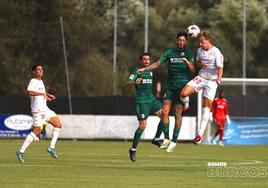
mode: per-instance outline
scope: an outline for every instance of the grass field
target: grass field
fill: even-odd
[[[15,152],[18,149],[24,140],[0,139],[0,187],[7,188],[12,187],[25,188],[56,187],[54,188],[106,187],[122,188],[125,187],[177,187],[188,188],[186,187],[227,188],[268,187],[268,145],[250,146],[225,146],[225,147],[206,145],[178,144],[174,152],[168,153],[164,150],[160,150],[149,142],[141,142],[138,148],[137,155],[137,161],[134,163],[129,160],[128,152],[131,142],[117,141],[77,141],[59,140],[57,148],[60,159],[52,159],[46,151],[49,141],[45,140],[38,142],[34,142],[28,149],[26,155],[26,164],[20,164],[16,157]],[[215,167],[208,166],[208,162],[227,162],[227,167]]]

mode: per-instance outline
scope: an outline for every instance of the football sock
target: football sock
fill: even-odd
[[[163,123],[162,126],[163,124],[162,129],[162,130],[164,134],[165,139],[169,139],[169,123]]]
[[[132,146],[133,149],[136,149],[138,144],[140,140],[140,138],[143,132],[143,130],[139,128],[137,128],[137,130],[135,132],[133,141]]]
[[[220,134],[219,132],[220,136],[220,141],[224,140],[223,139],[224,133],[224,129],[220,129]]]
[[[22,145],[20,150],[18,150],[22,153],[26,152],[25,151],[28,147],[34,140],[38,140],[38,138],[32,131],[30,134],[29,133],[25,139],[24,143]]]
[[[210,108],[206,107],[203,107],[202,110],[202,116],[200,128],[199,135],[202,136],[207,126],[209,118]]]
[[[160,138],[160,137],[162,133],[162,131],[163,123],[161,119],[158,125],[156,133],[155,138]]]
[[[214,136],[214,139],[217,137],[220,132],[220,130],[218,128]]]
[[[62,129],[58,128],[53,128],[53,130],[51,142],[50,147],[54,149],[55,147],[55,145],[57,141],[58,137],[60,133],[60,130]]]
[[[173,134],[172,142],[177,143],[178,136],[180,131],[180,128],[178,128],[174,127]]]

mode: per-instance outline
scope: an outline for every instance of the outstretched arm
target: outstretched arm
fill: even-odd
[[[161,63],[159,60],[153,63],[147,67],[141,68],[137,70],[137,73],[140,74],[141,72],[146,71],[152,70],[158,68]]]

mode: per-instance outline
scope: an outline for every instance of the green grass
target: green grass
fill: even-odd
[[[57,144],[57,150],[59,155],[59,159],[54,159],[45,151],[50,141],[44,140],[33,143],[28,149],[26,153],[26,164],[20,164],[16,157],[15,152],[21,145],[24,140],[0,139],[0,187],[7,188],[11,187],[26,188],[46,187],[65,188],[95,187],[99,188],[104,187],[112,187],[116,188],[131,187],[160,187],[164,188],[169,187],[180,187],[185,188],[189,187],[208,188],[212,187],[225,188],[268,187],[268,145],[250,146],[225,146],[225,147],[206,145],[178,144],[174,152],[170,153],[160,149],[148,142],[140,142],[137,153],[137,161],[134,163],[129,160],[128,152],[131,142],[115,141],[77,141],[59,140]],[[208,177],[208,171],[212,168],[217,170],[232,169],[243,169],[249,172],[252,169],[263,171],[257,174],[253,171],[253,177],[247,173],[247,175],[241,175],[234,173],[229,175],[222,175],[222,177]],[[208,162],[226,162],[228,167],[208,167]]]

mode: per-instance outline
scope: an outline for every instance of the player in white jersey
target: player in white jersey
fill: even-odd
[[[213,46],[211,36],[209,32],[201,32],[198,36],[198,40],[201,48],[198,48],[197,53],[196,61],[200,69],[198,76],[197,76],[189,82],[187,84],[183,89],[180,95],[180,99],[184,102],[185,106],[184,107],[186,110],[189,106],[189,100],[188,96],[199,91],[199,90],[203,90],[203,103],[202,112],[201,125],[198,133],[193,141],[195,144],[200,141],[208,123],[210,110],[213,101],[216,93],[217,88],[221,81],[223,73],[223,56],[220,51],[217,47]]]
[[[42,130],[48,123],[54,126],[52,136],[51,143],[47,150],[53,158],[59,158],[55,150],[55,146],[61,129],[62,125],[60,121],[55,112],[49,109],[47,105],[47,101],[55,100],[55,96],[46,92],[44,84],[42,80],[43,72],[43,66],[38,64],[32,67],[33,77],[30,82],[27,88],[27,93],[30,98],[31,102],[31,110],[33,117],[33,127],[31,133],[27,135],[24,142],[19,150],[17,150],[16,154],[20,162],[24,163],[24,152],[33,141],[38,141]]]

